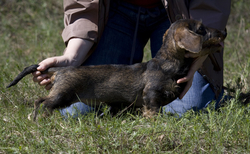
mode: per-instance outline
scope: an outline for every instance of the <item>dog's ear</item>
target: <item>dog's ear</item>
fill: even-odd
[[[183,29],[177,29],[176,32],[175,37],[174,35],[177,44],[179,47],[193,53],[199,53],[201,51],[202,47],[203,37],[186,28],[181,28]]]

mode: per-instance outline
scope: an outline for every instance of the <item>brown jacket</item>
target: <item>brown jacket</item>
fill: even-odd
[[[95,42],[95,46],[99,40],[105,26],[108,16],[109,6],[110,0],[64,0],[64,13],[65,11],[64,20],[65,28],[62,34],[63,39],[66,44],[71,38],[75,37],[89,40]],[[173,22],[177,20],[182,18],[186,19],[188,18],[200,20],[207,26],[221,30],[224,30],[230,13],[231,0],[166,0],[162,0],[163,5],[164,5],[169,16],[170,21]],[[223,82],[223,50],[222,52],[209,55],[209,59],[208,57],[199,71],[211,84],[217,96],[220,92],[222,88]],[[88,53],[91,54],[93,50]]]

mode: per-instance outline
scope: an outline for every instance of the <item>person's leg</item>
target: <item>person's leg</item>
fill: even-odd
[[[159,10],[161,12],[161,16],[159,18],[157,23],[152,25],[152,28],[153,30],[150,36],[150,43],[151,53],[152,57],[155,57],[156,53],[158,52],[162,45],[163,41],[163,36],[165,33],[168,28],[169,30],[169,28],[171,24],[168,18],[167,14],[165,10],[165,8],[163,8]]]
[[[69,116],[73,118],[75,118],[79,117],[79,113],[80,115],[84,115],[95,110],[95,109],[81,102],[77,102],[66,108],[61,109],[59,110],[62,116],[67,119],[68,117]]]
[[[192,109],[195,111],[197,111],[204,108],[208,106],[208,104],[212,102],[214,99],[216,102],[216,107],[217,105],[221,99],[223,94],[223,90],[217,100],[216,100],[215,95],[209,83],[202,77],[200,73],[196,72],[194,76],[192,85],[189,90],[183,98],[184,99],[177,99],[172,102],[169,104],[163,107],[163,112],[168,113],[179,114],[177,115],[181,116],[187,111]]]

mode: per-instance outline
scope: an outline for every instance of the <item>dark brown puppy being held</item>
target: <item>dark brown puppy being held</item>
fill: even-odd
[[[147,62],[130,65],[97,65],[93,66],[67,67],[52,67],[41,73],[48,73],[52,75],[51,79],[52,87],[48,96],[36,100],[34,104],[34,116],[33,120],[36,120],[40,104],[43,103],[43,116],[46,117],[53,114],[52,113],[54,109],[63,108],[69,106],[74,103],[81,101],[90,106],[94,107],[104,103],[111,106],[118,106],[120,105],[127,106],[133,103],[135,107],[143,107],[143,116],[150,117],[160,111],[161,106],[166,105],[176,99],[184,89],[185,84],[177,84],[177,80],[186,76],[193,61],[193,58],[185,58],[185,54],[188,52],[195,53],[201,56],[215,52],[221,51],[222,47],[220,44],[226,37],[226,31],[219,31],[215,29],[208,28],[203,25],[201,21],[186,19],[179,20],[172,24],[167,32],[163,35],[163,43],[160,49],[154,58]],[[16,84],[25,76],[37,70],[38,65],[33,65],[24,69],[7,87],[8,88]]]

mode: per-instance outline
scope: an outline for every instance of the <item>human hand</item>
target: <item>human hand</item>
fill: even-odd
[[[183,83],[187,82],[187,83],[183,91],[180,95],[179,98],[182,99],[189,89],[191,87],[193,80],[194,73],[200,68],[207,57],[208,55],[203,56],[199,57],[198,58],[198,54],[190,53],[188,53],[184,56],[187,58],[194,58],[194,59],[193,63],[192,63],[187,75],[188,76],[186,76],[182,78],[177,80],[177,84]]]
[[[39,67],[38,67],[36,72],[32,73],[34,82],[38,82],[39,85],[44,86],[45,86],[46,91],[47,90],[51,89],[52,85],[51,84],[51,78],[50,80],[51,75],[49,74],[42,74],[41,71],[45,71],[47,69],[51,67],[60,67],[67,66],[71,65],[71,63],[68,57],[64,55],[62,56],[60,56],[48,58],[39,63]]]
[[[52,77],[48,74],[42,74],[41,71],[45,71],[47,69],[51,67],[56,67],[75,66],[79,66],[83,63],[86,56],[89,51],[93,45],[93,42],[86,40],[78,38],[72,38],[68,43],[68,45],[63,55],[61,56],[59,56],[48,58],[39,63],[39,67],[38,67],[36,72],[32,73],[34,82],[38,82],[39,85],[44,86],[45,86],[45,89],[50,90],[52,86],[50,77]]]

